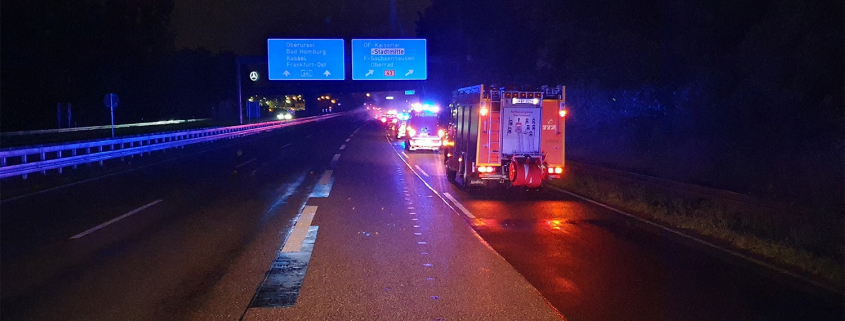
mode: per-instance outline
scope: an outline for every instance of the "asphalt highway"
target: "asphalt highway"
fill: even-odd
[[[91,169],[92,179],[35,193],[9,193],[0,203],[0,240],[2,264],[0,320],[586,320],[843,320],[842,300],[804,293],[769,276],[638,226],[616,213],[559,192],[470,194],[446,181],[439,153],[405,153],[401,142],[389,140],[382,125],[363,114],[306,124],[252,136],[216,142],[138,159],[132,164],[105,164],[121,170],[102,175]]]

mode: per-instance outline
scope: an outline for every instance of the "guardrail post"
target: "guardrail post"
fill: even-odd
[[[75,147],[73,150],[72,148],[72,156],[77,156],[77,151]],[[77,169],[77,165],[75,163],[73,166],[73,169]]]
[[[2,158],[0,158],[0,166],[5,166],[7,165],[6,158],[4,157]]]
[[[60,158],[62,158],[62,151],[60,150],[58,151],[57,152],[57,159]],[[63,173],[63,168],[61,167],[58,168],[58,173],[61,174]]]

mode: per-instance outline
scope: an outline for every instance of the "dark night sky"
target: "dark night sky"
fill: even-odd
[[[417,18],[417,12],[422,11],[430,4],[430,0],[351,0],[295,1],[259,0],[244,1],[224,0],[211,4],[207,1],[195,0],[176,0],[171,22],[176,32],[176,44],[178,48],[203,47],[213,51],[229,50],[242,55],[266,55],[266,37],[289,37],[293,38],[308,37],[415,37],[415,22]],[[395,23],[391,23],[391,6],[395,7]]]

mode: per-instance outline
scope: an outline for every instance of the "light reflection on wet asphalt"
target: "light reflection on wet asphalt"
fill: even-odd
[[[621,216],[572,197],[549,191],[530,193],[497,191],[483,194],[469,194],[446,180],[441,155],[434,153],[411,153],[405,157],[410,167],[424,169],[430,176],[417,176],[440,193],[454,196],[456,209],[469,225],[542,293],[556,307],[568,318],[576,320],[656,320],[667,319],[690,320],[735,319],[792,319],[810,316],[820,319],[835,319],[842,311],[829,310],[828,303],[816,304],[813,298],[771,280],[665,238],[659,234],[648,232]],[[401,156],[402,143],[392,142],[394,148]]]

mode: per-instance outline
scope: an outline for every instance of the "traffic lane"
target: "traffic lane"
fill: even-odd
[[[676,242],[668,236],[645,231],[636,223],[613,219],[591,218],[578,218],[564,210],[561,215],[547,219],[523,219],[518,211],[505,219],[482,219],[475,227],[484,238],[504,256],[568,316],[576,320],[606,319],[611,320],[632,320],[675,319],[694,320],[739,319],[793,320],[797,319],[842,320],[841,307],[791,289],[780,283],[715,258],[709,254]],[[474,213],[483,213],[470,203],[467,207]],[[510,208],[500,206],[499,211],[513,213]]]
[[[309,205],[319,206],[312,225],[320,227],[311,262],[296,306],[282,309],[249,309],[244,320],[369,320],[373,319],[484,320],[559,320],[560,316],[507,262],[483,244],[466,224],[435,194],[430,191],[386,144],[382,126],[370,125],[357,134],[340,159],[333,190],[327,199],[309,199]]]
[[[90,180],[64,188],[53,189],[0,203],[3,208],[2,245],[4,249],[1,257],[6,261],[21,253],[48,243],[60,242],[86,229],[161,197],[173,189],[169,180],[175,177],[184,185],[193,185],[192,189],[205,187],[202,182],[193,178],[203,176],[194,172],[203,168],[173,166],[176,162],[193,163],[200,161],[207,163],[214,162],[218,168],[225,168],[234,175],[256,175],[254,169],[271,159],[265,151],[271,146],[281,149],[297,143],[314,143],[310,136],[323,129],[321,123],[312,123],[282,129],[268,133],[231,140],[223,140],[212,143],[190,146],[184,150],[171,150],[151,156],[127,158],[125,162],[142,165],[134,169]],[[153,188],[135,189],[130,193],[114,193],[115,190],[132,189],[138,181],[159,181]],[[106,166],[124,164],[116,159]],[[272,141],[265,142],[266,137],[271,137]],[[332,122],[323,127],[333,127]]]
[[[468,220],[481,235],[567,316],[576,320],[657,319],[705,320],[712,319],[802,319],[808,317],[823,320],[838,320],[843,318],[842,304],[834,298],[819,298],[791,288],[784,283],[760,275],[735,263],[719,259],[707,250],[682,244],[666,231],[646,231],[641,224],[626,217],[564,194],[548,191],[541,193],[498,192],[469,195],[446,181],[440,154],[409,154],[411,162],[430,173],[432,185],[443,191],[450,191],[478,220]]]
[[[172,190],[170,180],[177,178],[184,184],[201,188],[206,187],[193,177],[202,177],[201,170],[206,167],[181,167],[172,165],[178,162],[195,162],[195,157],[207,163],[214,162],[216,167],[208,168],[223,168],[230,167],[232,171],[241,170],[241,174],[251,167],[237,167],[260,154],[266,146],[256,143],[262,135],[235,140],[224,140],[209,144],[199,144],[183,150],[172,150],[152,156],[126,158],[125,163],[137,163],[143,167],[88,181],[65,188],[59,188],[0,203],[3,208],[2,245],[3,249],[2,258],[7,261],[15,256],[46,244],[59,242],[100,223],[155,200]],[[270,134],[281,142],[295,143],[299,141],[300,134],[305,128],[298,129],[290,128]],[[152,188],[134,188],[137,182],[149,182]],[[131,190],[131,192],[115,193],[116,190]],[[153,164],[146,161],[151,158],[156,158]],[[119,159],[110,162],[120,164]]]
[[[38,260],[16,260],[10,269],[4,268],[4,317],[35,315],[45,319],[63,315],[62,319],[74,318],[87,319],[86,311],[97,311],[96,315],[116,313],[147,315],[165,310],[179,310],[180,300],[168,300],[168,304],[152,304],[167,294],[181,300],[205,286],[203,276],[213,276],[216,268],[227,262],[226,256],[239,248],[239,244],[276,213],[268,210],[294,176],[313,176],[307,170],[314,159],[329,159],[333,151],[322,147],[340,143],[337,137],[348,125],[337,123],[327,123],[328,130],[318,127],[299,133],[296,137],[313,136],[311,144],[298,144],[298,149],[283,152],[277,149],[272,134],[263,137],[254,155],[268,158],[267,163],[257,160],[240,169],[249,175],[239,175],[232,169],[243,163],[219,167],[213,161],[205,163],[213,154],[206,154],[161,170],[175,175],[164,185],[173,187],[173,192],[164,197],[171,211],[137,235],[123,235],[118,242],[103,245],[103,240],[122,232],[139,222],[132,219],[148,217],[140,214],[78,240],[69,241],[57,253],[47,253]],[[8,298],[10,280],[29,277],[36,271],[44,268],[31,262],[63,267],[42,277],[40,285],[30,285],[25,295]],[[134,189],[153,189],[159,186],[160,180],[137,181]],[[233,154],[240,150],[243,155],[253,155],[245,144],[236,144],[227,150]],[[114,271],[135,271],[135,278],[120,278]],[[76,261],[68,264],[55,260],[69,257]],[[104,306],[87,303],[101,301],[115,303]],[[152,289],[127,293],[120,289]],[[115,287],[122,282],[127,282],[131,285]],[[48,305],[51,309],[31,309]],[[133,280],[147,280],[139,284]],[[196,181],[207,183],[197,186]],[[145,275],[157,275],[149,279]]]
[[[297,156],[298,157],[302,155],[301,153],[297,153],[296,157]],[[334,137],[334,135],[328,135],[326,136]],[[213,199],[215,198],[210,198]],[[5,286],[5,283],[4,284]]]
[[[232,262],[214,285],[204,294],[202,300],[198,300],[193,308],[184,315],[184,320],[225,320],[242,319],[247,310],[257,294],[256,288],[264,282],[270,266],[274,262],[288,235],[293,229],[294,223],[299,224],[301,219],[297,214],[292,218],[284,221],[276,220],[261,232],[251,241],[244,245],[243,251],[238,255],[231,258]],[[326,157],[315,159],[311,162],[313,169],[310,175],[315,178],[316,182],[301,188],[305,197],[292,201],[285,201],[283,206],[288,207],[287,212],[294,213],[300,213],[304,208],[307,200],[317,196],[321,185],[332,185],[332,174],[335,170],[336,161],[332,161],[335,157],[328,157],[329,154],[338,155],[350,141],[348,137],[339,146],[332,144],[325,145]],[[342,139],[351,133],[344,131],[330,134],[336,137]],[[354,127],[359,128],[361,124],[357,123]]]
[[[230,186],[229,182],[237,182],[239,178],[256,174],[252,171],[264,161],[271,159],[266,151],[266,143],[256,143],[258,136],[247,139],[225,141],[209,145],[217,145],[210,151],[205,144],[196,150],[185,153],[169,153],[175,160],[150,164],[142,168],[75,185],[62,189],[56,189],[3,203],[3,265],[5,271],[15,270],[15,262],[27,269],[26,277],[3,283],[3,298],[18,293],[10,290],[29,287],[35,280],[44,279],[43,275],[52,273],[85,257],[104,245],[132,236],[181,207],[182,201],[198,202],[201,198],[227,192],[219,186]],[[83,240],[71,240],[82,232],[157,200],[162,202],[84,237]],[[280,131],[269,136],[279,142],[294,141],[302,135],[294,131]],[[246,166],[240,166],[254,156],[261,157],[262,161],[254,161]],[[52,263],[32,264],[47,256]],[[202,182],[208,177],[213,177],[214,181]],[[214,172],[222,175],[208,176]]]

